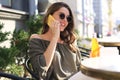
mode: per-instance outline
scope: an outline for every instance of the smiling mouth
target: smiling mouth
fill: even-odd
[[[63,23],[61,23],[61,26],[65,26],[65,24]]]

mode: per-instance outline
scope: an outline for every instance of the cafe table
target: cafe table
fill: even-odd
[[[103,80],[120,80],[120,55],[114,55],[116,56],[111,55],[113,56],[103,56],[99,57],[91,58],[86,59],[81,62],[81,72],[86,75],[92,77],[97,78]]]
[[[119,52],[119,56],[120,54],[120,38],[118,37],[113,36],[109,37],[99,38],[98,39],[99,44],[105,47],[117,47],[117,48]]]

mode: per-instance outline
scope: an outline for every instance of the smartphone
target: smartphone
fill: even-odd
[[[48,18],[48,22],[47,23],[49,27],[51,24],[51,22],[55,21],[54,17],[51,15],[49,15]]]

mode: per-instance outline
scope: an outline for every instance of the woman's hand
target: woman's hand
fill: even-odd
[[[52,33],[53,37],[58,38],[59,38],[60,34],[60,22],[56,20],[52,22],[50,29]]]
[[[53,16],[49,15],[48,20],[48,24],[50,28],[53,38],[54,38],[58,39],[60,35],[60,22],[56,20],[55,20]]]

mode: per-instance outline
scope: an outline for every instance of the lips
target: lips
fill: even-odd
[[[65,26],[65,24],[63,23],[61,23],[61,26]]]

